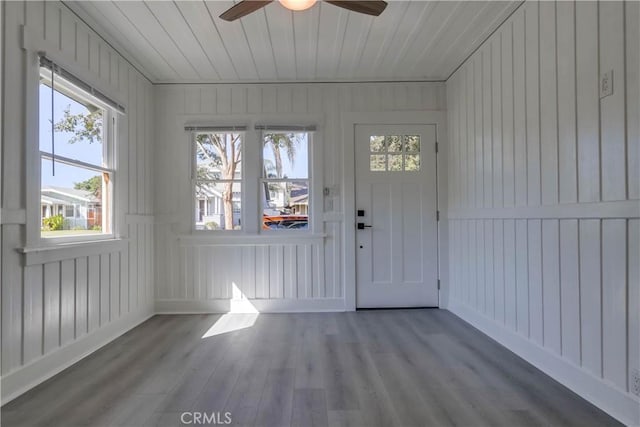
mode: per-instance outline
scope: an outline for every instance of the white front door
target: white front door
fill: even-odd
[[[360,224],[356,229],[357,273],[357,308],[392,307],[438,307],[437,270],[437,233],[435,125],[357,125],[355,133],[356,183],[356,224]]]

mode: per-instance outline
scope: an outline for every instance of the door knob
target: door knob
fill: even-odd
[[[357,222],[357,229],[362,230],[366,228],[372,228],[372,226],[371,225],[367,225],[359,222],[358,224]]]

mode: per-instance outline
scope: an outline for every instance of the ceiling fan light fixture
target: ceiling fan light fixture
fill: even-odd
[[[302,11],[311,8],[315,4],[317,0],[279,0],[282,6],[290,10],[295,11]]]

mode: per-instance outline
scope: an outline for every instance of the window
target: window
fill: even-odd
[[[42,67],[40,73],[39,96],[39,129],[40,169],[40,194],[41,238],[93,236],[112,234],[112,217],[114,172],[112,163],[113,131],[116,118],[112,110],[95,99],[88,93],[57,74],[52,75],[50,68]]]
[[[309,177],[309,143],[311,132],[275,132],[265,131],[262,135],[263,154],[262,159],[261,197],[262,201],[262,229],[284,229],[297,230],[309,228]]]
[[[194,171],[193,175],[195,199],[195,230],[239,230],[243,227],[241,223],[242,189],[242,155],[244,132],[197,132],[194,138],[195,148]]]
[[[374,172],[381,171],[420,171],[420,135],[388,135],[386,136],[370,136],[370,171]]]

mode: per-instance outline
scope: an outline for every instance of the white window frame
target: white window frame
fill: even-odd
[[[191,162],[191,198],[192,202],[191,217],[191,225],[192,233],[201,234],[217,233],[220,234],[237,234],[246,233],[245,227],[247,216],[245,212],[246,187],[245,160],[247,130],[243,127],[235,131],[232,127],[227,129],[223,128],[219,130],[194,130],[190,132]],[[240,220],[241,228],[232,230],[220,229],[215,230],[197,229],[196,212],[195,212],[197,200],[196,195],[196,188],[197,182],[206,182],[219,183],[232,182],[239,182],[241,186],[240,209]],[[242,141],[241,146],[241,163],[240,178],[230,180],[224,179],[203,181],[197,179],[197,149],[196,136],[200,134],[206,134],[209,133],[216,133],[221,134],[236,133],[241,134]]]
[[[259,135],[259,149],[260,171],[258,183],[258,219],[258,229],[261,234],[269,235],[273,234],[278,235],[290,234],[297,235],[311,234],[313,227],[312,221],[314,216],[321,213],[315,212],[313,198],[314,169],[313,165],[315,137],[315,131],[311,130],[301,130],[292,125],[292,129],[279,128],[275,130],[265,129],[260,130]],[[262,193],[264,184],[273,183],[287,183],[300,182],[306,180],[308,191],[308,200],[307,219],[308,225],[306,229],[263,229],[263,216],[264,210]],[[268,133],[307,133],[307,178],[267,178],[263,175],[264,169],[264,135]]]
[[[39,131],[39,126],[28,127],[28,132],[33,132],[28,138],[33,146],[28,155],[27,172],[31,178],[27,182],[27,193],[32,195],[31,205],[33,209],[28,208],[27,217],[30,224],[27,228],[27,247],[52,247],[71,244],[115,239],[117,235],[116,204],[116,152],[119,116],[114,108],[80,88],[56,74],[54,78],[54,90],[78,101],[94,105],[103,110],[103,127],[102,131],[103,165],[99,166],[45,152],[40,150]],[[41,237],[41,210],[40,206],[41,194],[42,159],[50,159],[55,156],[55,162],[92,170],[110,175],[107,188],[103,188],[103,206],[107,205],[102,209],[103,225],[109,221],[109,233],[51,237]],[[33,123],[39,123],[39,108],[41,100],[39,96],[39,89],[42,78],[50,82],[51,78],[51,71],[38,65],[32,68],[35,83],[30,94],[34,102],[28,102],[31,111]]]
[[[201,118],[194,125],[187,121],[183,122],[185,133],[185,146],[188,146],[191,169],[189,178],[191,194],[189,200],[191,205],[188,211],[189,219],[185,218],[191,226],[190,235],[197,239],[223,239],[220,241],[230,241],[246,239],[250,241],[266,239],[270,241],[274,239],[299,237],[303,239],[321,236],[324,221],[323,216],[322,187],[323,183],[322,144],[323,133],[320,125],[323,121],[323,117],[315,115],[304,115],[295,120],[293,116],[283,124],[274,116],[238,116],[238,121],[231,117],[216,123],[212,117]],[[202,133],[209,132],[209,128],[219,131],[245,132],[242,147],[242,174],[241,217],[242,225],[241,230],[196,230],[196,199],[194,175],[196,158],[194,133],[204,129]],[[262,230],[263,212],[261,188],[263,158],[263,130],[283,132],[285,128],[289,132],[307,132],[309,136],[308,154],[309,170],[309,228],[304,230]],[[258,123],[271,122],[277,129],[258,125]],[[309,123],[309,126],[300,126],[299,123]]]

